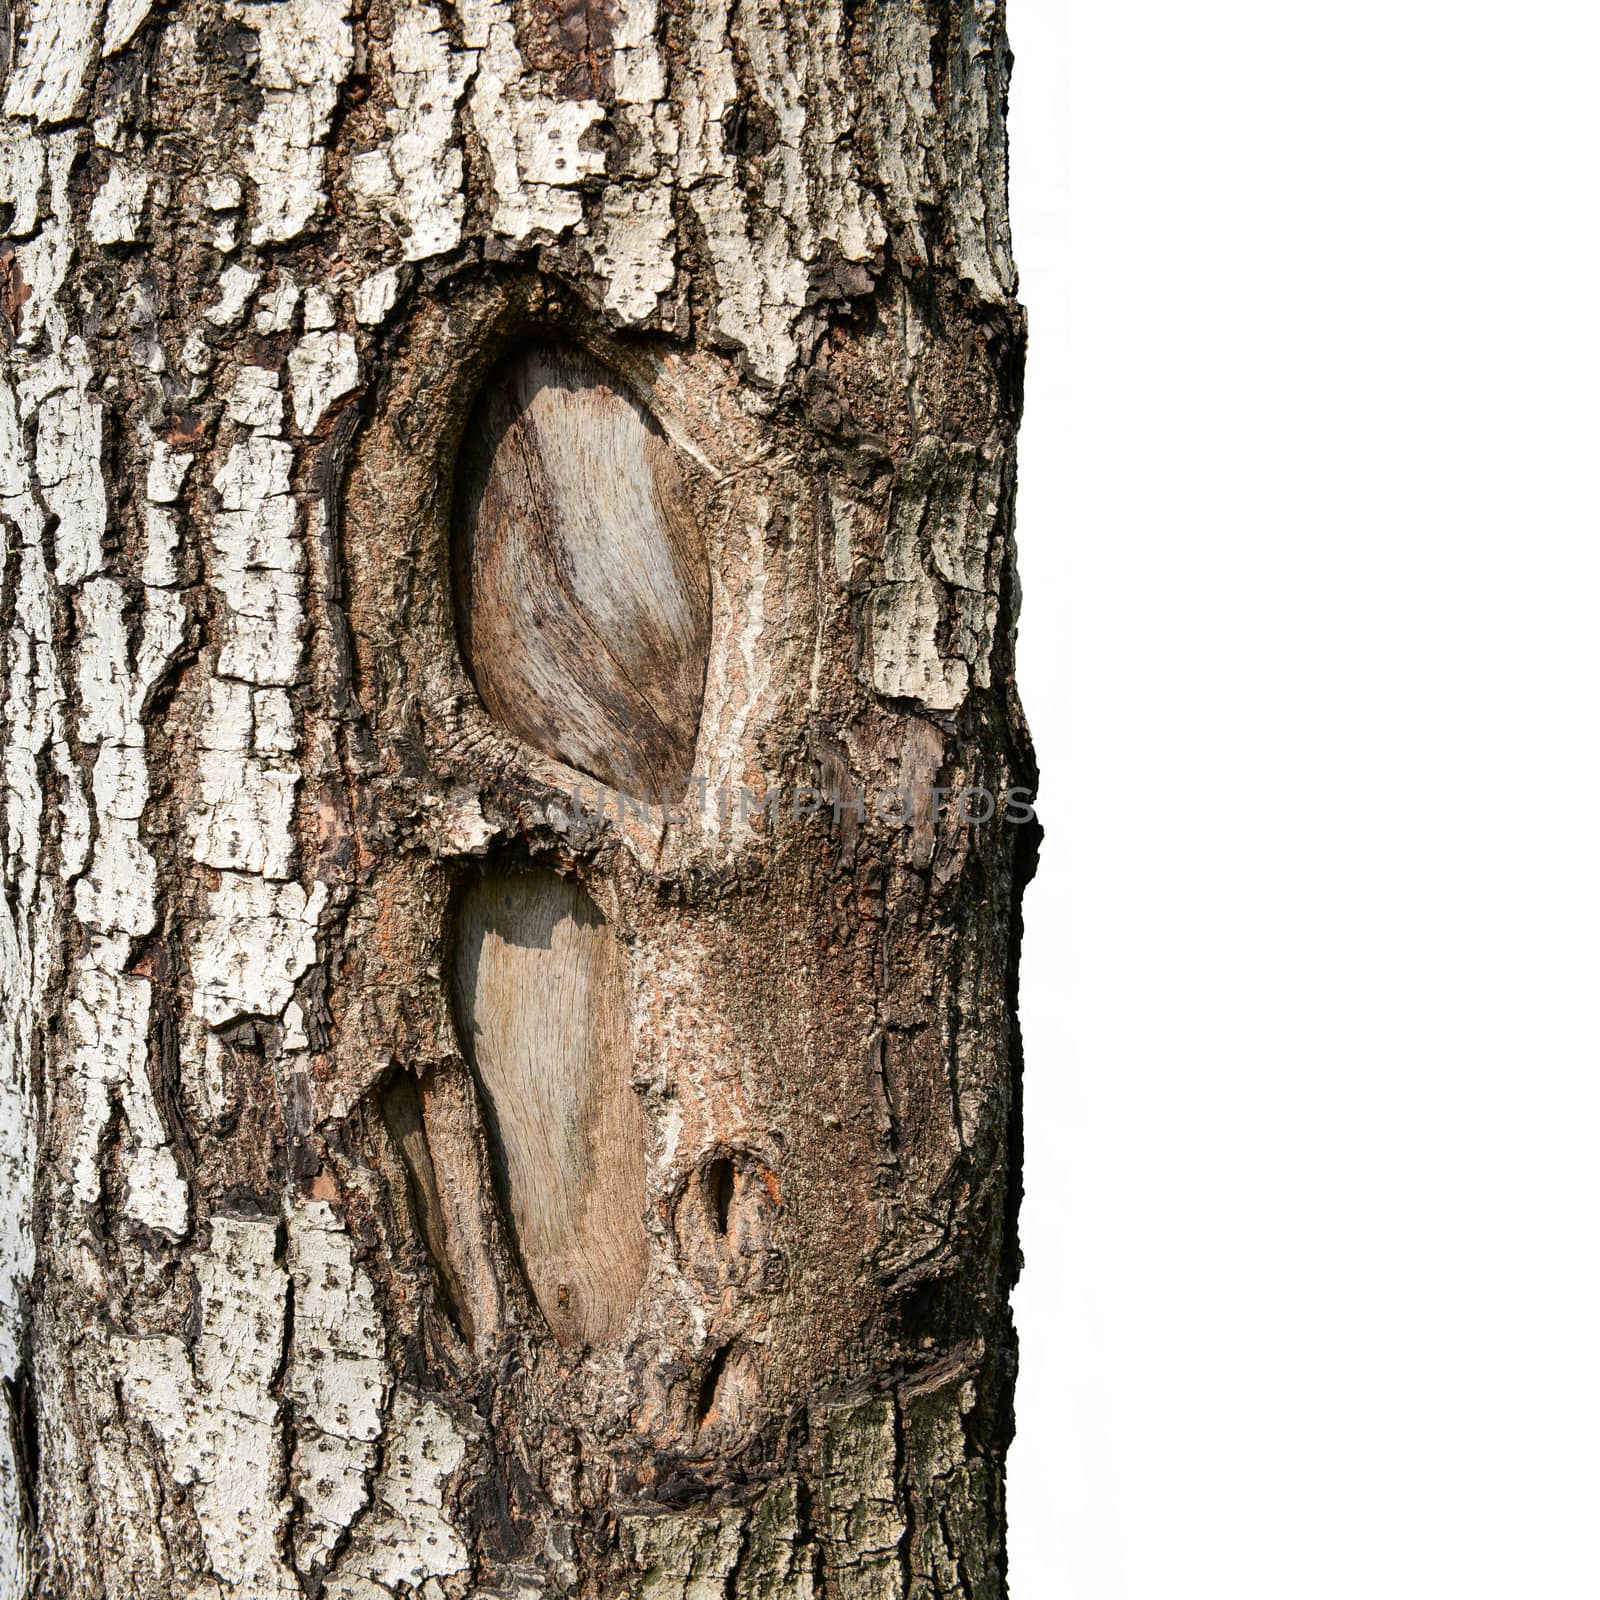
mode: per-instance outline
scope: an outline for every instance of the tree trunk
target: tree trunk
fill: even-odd
[[[1002,1462],[1010,1427],[1020,1057],[1013,1019],[1019,894],[1035,851],[1030,755],[1013,685],[1012,476],[1022,337],[1005,224],[1005,51],[997,0],[369,0],[30,0],[9,19],[0,152],[4,718],[0,1342],[10,1426],[0,1446],[0,1596],[632,1596],[661,1600],[975,1600],[1004,1592]]]

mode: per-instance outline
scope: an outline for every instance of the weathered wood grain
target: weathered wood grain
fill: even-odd
[[[527,744],[634,795],[678,794],[691,769],[704,683],[709,629],[709,592],[705,551],[676,452],[646,408],[590,356],[574,349],[532,348],[501,365],[484,390],[462,443],[456,502],[456,593],[458,626],[466,663],[488,710]]]
[[[631,1083],[631,1042],[623,952],[615,936],[582,886],[544,870],[486,873],[465,892],[456,915],[453,965],[457,1025],[482,1089],[498,1179],[529,1284],[558,1341],[604,1343],[621,1335],[644,1279],[647,1263],[642,1113]]]

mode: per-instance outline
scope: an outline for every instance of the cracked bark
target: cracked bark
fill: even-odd
[[[1035,830],[1006,823],[1004,794],[1033,780],[1012,674],[1011,481],[1023,334],[1005,225],[1005,41],[994,1],[528,0],[35,0],[7,11],[0,115],[0,483],[5,917],[0,918],[0,1377],[0,1596],[602,1596],[974,1600],[1004,1593],[1002,1465],[1010,1424],[1018,1184],[1016,943]],[[572,606],[604,646],[535,717],[483,657],[457,492],[480,474],[484,385],[527,352],[600,386],[646,484],[630,502],[638,571],[673,568],[679,610],[658,615],[557,485],[541,489]],[[459,995],[461,907],[504,883],[543,883],[604,944],[605,1042],[517,1057],[514,1027],[479,1039]],[[568,1062],[533,1119],[570,1118],[509,1156],[503,1082]],[[630,1276],[563,1302],[558,1251],[602,1234]],[[498,958],[537,1007],[573,938],[558,929],[538,956]],[[660,721],[647,746],[600,753],[631,693]],[[669,691],[639,681],[657,637],[675,641]],[[996,793],[1003,816],[975,821],[949,794]],[[624,1144],[635,1176],[594,1186]],[[569,562],[586,548],[603,578],[585,587]]]

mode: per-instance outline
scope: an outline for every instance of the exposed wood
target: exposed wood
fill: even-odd
[[[378,1110],[399,1160],[400,1171],[395,1173],[379,1148],[375,1160],[385,1171],[396,1207],[409,1209],[434,1272],[434,1287],[442,1312],[470,1347],[488,1349],[505,1331],[505,1284],[494,1256],[495,1208],[485,1202],[492,1183],[482,1139],[483,1116],[481,1095],[466,1064],[437,1065],[418,1078],[408,1067],[395,1071],[376,1097]]]
[[[458,1028],[483,1092],[499,1181],[529,1284],[559,1341],[604,1343],[621,1335],[644,1279],[649,1253],[642,1218],[645,1201],[642,1116],[631,1081],[631,1043],[624,954],[590,897],[573,881],[539,870],[484,873],[464,893],[455,919],[453,969]]]
[[[463,441],[457,504],[457,616],[466,660],[487,708],[524,742],[631,794],[676,797],[690,776],[705,675],[710,606],[705,552],[675,452],[656,421],[616,378],[582,351],[533,347],[500,367],[484,389]]]

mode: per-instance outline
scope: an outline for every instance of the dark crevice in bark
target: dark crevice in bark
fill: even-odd
[[[732,1161],[725,1156],[716,1158],[709,1166],[706,1173],[706,1186],[710,1200],[712,1214],[717,1233],[725,1237],[729,1230],[730,1213],[735,1191],[735,1171]]]
[[[724,1344],[716,1350],[707,1366],[699,1387],[695,1409],[695,1424],[698,1429],[703,1429],[714,1413],[718,1391],[732,1348],[732,1344]]]
[[[40,1465],[39,1430],[29,1366],[30,1336],[25,1326],[20,1342],[21,1358],[17,1376],[0,1378],[4,1392],[8,1428],[17,1475],[16,1483],[22,1512],[24,1537],[31,1540],[38,1525],[37,1503]]]

